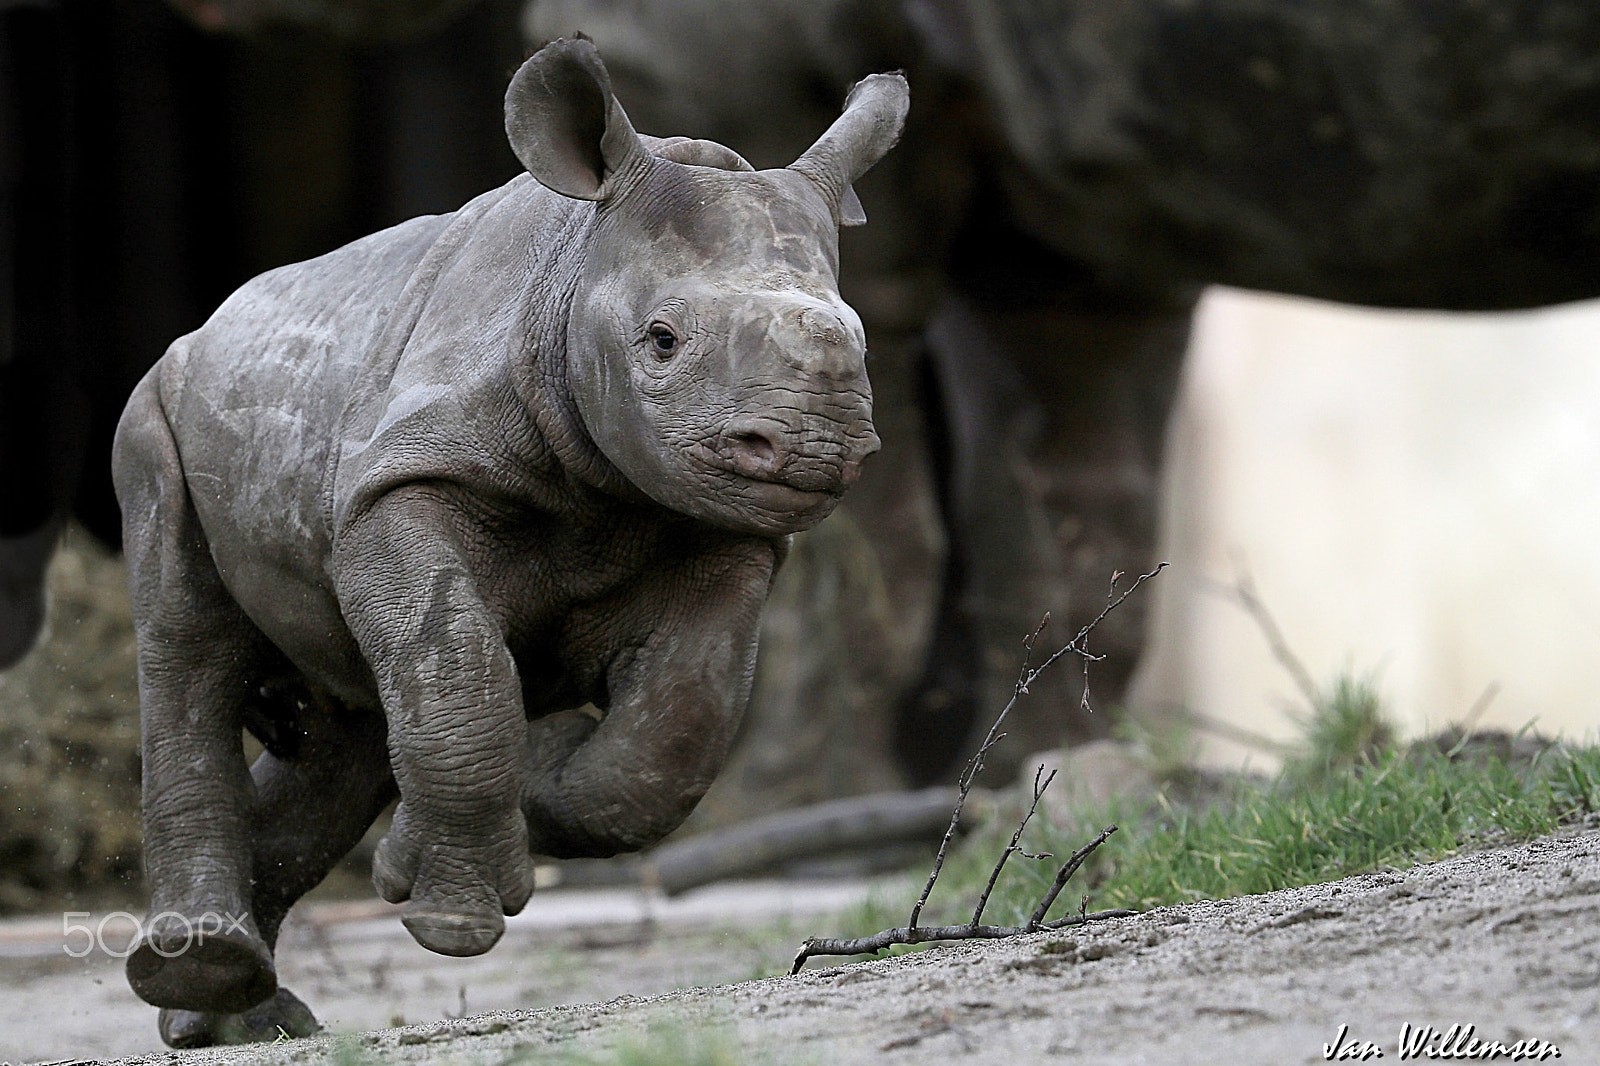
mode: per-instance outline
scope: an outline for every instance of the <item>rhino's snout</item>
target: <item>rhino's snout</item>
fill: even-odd
[[[716,450],[733,471],[752,480],[782,484],[801,491],[840,494],[858,479],[863,460],[879,449],[879,439],[870,426],[851,434],[847,442],[810,440],[800,427],[787,425],[780,419],[769,416],[745,416],[730,420],[722,433]]]

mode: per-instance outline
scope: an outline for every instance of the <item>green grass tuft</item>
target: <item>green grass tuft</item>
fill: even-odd
[[[1527,841],[1600,812],[1600,746],[1552,746],[1531,761],[1458,746],[1450,752],[1430,743],[1398,746],[1369,679],[1338,681],[1302,725],[1306,738],[1303,753],[1288,760],[1276,781],[1242,779],[1230,794],[1203,806],[1183,807],[1163,788],[1153,799],[1070,809],[1055,820],[1042,810],[1021,842],[1027,853],[1050,852],[1057,860],[1013,857],[987,909],[985,921],[1016,925],[1026,919],[1054,875],[1058,862],[1109,823],[1121,827],[1067,886],[1051,918],[1077,909],[1085,892],[1090,910],[1118,907],[1141,909],[1205,899],[1220,899],[1318,883],[1384,867],[1402,868],[1480,847]],[[970,836],[946,867],[925,923],[965,921],[1014,825],[1003,818]]]
[[[1317,783],[1280,782],[1278,787],[1244,786],[1230,807],[1194,814],[1168,809],[1152,811],[1117,842],[1100,868],[1093,872],[1095,905],[1145,908],[1206,898],[1219,899],[1326,881],[1385,866],[1404,867],[1441,858],[1472,847],[1524,841],[1552,831],[1576,814],[1579,807],[1553,777],[1511,768],[1496,757],[1474,762],[1454,761],[1439,753],[1390,751],[1363,768],[1329,772]],[[1592,782],[1600,766],[1600,751],[1589,750],[1556,757],[1562,775]]]
[[[1304,751],[1287,762],[1285,768],[1287,774],[1318,781],[1350,768],[1375,763],[1396,746],[1396,732],[1385,715],[1374,678],[1342,674],[1327,688],[1317,690],[1310,715],[1293,714],[1305,738]]]

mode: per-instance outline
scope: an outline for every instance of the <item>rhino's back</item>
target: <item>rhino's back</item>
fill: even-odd
[[[314,517],[297,506],[309,488],[313,496],[352,383],[368,363],[417,265],[451,219],[449,215],[415,219],[306,262],[283,267],[257,277],[233,294],[199,330],[173,343],[160,368],[163,405],[170,420],[192,497],[208,526],[225,511],[245,525],[288,522],[287,536],[301,537],[313,532],[303,526]],[[285,535],[264,528],[254,529],[258,541]]]

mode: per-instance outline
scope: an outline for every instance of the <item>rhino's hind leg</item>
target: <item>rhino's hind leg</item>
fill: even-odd
[[[146,1002],[163,1007],[189,1006],[204,1010],[223,1012],[242,1010],[272,995],[277,987],[271,952],[245,918],[245,928],[197,937],[194,930],[211,924],[216,911],[180,912],[169,908],[163,921],[151,922],[128,959],[126,971],[131,988]],[[221,918],[224,923],[248,912],[242,908]]]
[[[242,1013],[223,1014],[163,1008],[159,1018],[159,1030],[164,1042],[174,1049],[185,1049],[275,1041],[285,1036],[293,1038],[313,1035],[321,1028],[309,1008],[287,989],[280,987],[272,997]]]
[[[269,951],[250,915],[251,854],[248,839],[253,792],[241,742],[242,716],[256,680],[277,654],[227,592],[213,562],[159,398],[154,374],[137,387],[118,432],[114,461],[118,492],[125,516],[125,543],[138,645],[143,771],[144,858],[151,890],[151,918],[126,963],[133,991],[155,1006],[240,1012],[271,995],[277,986]]]
[[[272,739],[263,736],[268,748],[250,768],[258,796],[252,819],[255,920],[267,943],[275,945],[281,924],[294,902],[321,882],[360,839],[397,793],[388,757],[386,724],[381,712],[351,708],[326,695],[298,687],[278,696]]]
[[[357,842],[396,793],[386,751],[385,724],[381,714],[356,711],[295,685],[276,687],[262,714],[251,716],[249,727],[268,747],[251,768],[258,796],[252,819],[254,884],[252,916],[266,944],[275,949],[281,925],[290,908],[304,893],[315,887]],[[173,1048],[189,1048],[246,1043],[312,1035],[321,1028],[310,1009],[290,991],[280,986],[272,996],[242,1011],[162,1010],[159,1025],[163,1040]]]

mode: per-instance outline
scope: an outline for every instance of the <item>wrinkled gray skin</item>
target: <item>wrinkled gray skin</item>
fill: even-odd
[[[859,318],[837,295],[837,225],[861,219],[851,184],[895,143],[908,106],[904,78],[885,74],[859,82],[834,126],[789,168],[755,172],[731,150],[706,142],[639,138],[623,113],[592,44],[557,40],[522,66],[507,93],[507,133],[530,173],[446,216],[420,218],[246,284],[198,331],[177,341],[135,391],[114,450],[139,642],[144,765],[145,855],[156,916],[127,965],[134,991],[163,1010],[162,1033],[171,1043],[208,1043],[233,1031],[314,1026],[307,1011],[276,985],[271,950],[283,915],[357,840],[398,789],[401,804],[374,861],[374,882],[421,945],[452,956],[486,952],[533,890],[533,855],[608,855],[649,845],[682,822],[722,765],[749,691],[759,611],[789,535],[823,520],[877,447]],[[186,923],[210,914],[246,917],[185,950]],[[247,769],[238,738],[249,727],[268,750]]]

